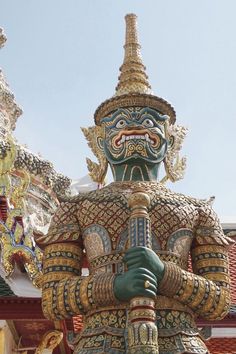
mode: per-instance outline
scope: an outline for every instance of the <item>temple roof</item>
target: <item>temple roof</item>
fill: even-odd
[[[15,295],[12,290],[11,288],[1,276],[0,277],[0,296],[15,296]]]
[[[224,337],[222,338],[212,338],[207,342],[207,346],[211,354],[235,354],[236,352],[236,338],[230,338]]]

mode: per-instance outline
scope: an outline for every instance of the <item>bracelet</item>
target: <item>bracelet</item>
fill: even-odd
[[[109,274],[105,273],[107,274],[101,274],[94,276],[93,286],[92,287],[92,294],[93,300],[96,306],[106,306],[117,302],[117,299],[115,298],[114,291],[114,284],[115,274]]]
[[[176,264],[169,262],[163,262],[165,267],[164,271],[164,275],[160,283],[158,288],[158,292],[163,295],[174,296],[181,287],[183,279],[182,276],[182,270]]]

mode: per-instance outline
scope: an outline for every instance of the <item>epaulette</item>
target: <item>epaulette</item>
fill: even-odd
[[[81,202],[85,201],[85,200],[93,202],[107,202],[118,201],[123,205],[127,205],[127,201],[125,198],[125,196],[119,193],[112,192],[107,188],[105,186],[105,188],[92,191],[84,193],[79,193],[78,195],[70,197],[65,198],[61,198],[59,202],[65,202],[78,204]]]

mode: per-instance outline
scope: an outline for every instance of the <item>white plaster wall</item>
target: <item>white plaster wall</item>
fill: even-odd
[[[234,328],[212,328],[212,337],[222,338],[223,337],[229,337],[227,338],[231,337],[235,338],[236,336],[236,327]]]

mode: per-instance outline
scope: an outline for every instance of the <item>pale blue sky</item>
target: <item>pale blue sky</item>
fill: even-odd
[[[74,179],[81,177],[87,173],[85,157],[91,155],[79,127],[93,125],[93,113],[100,103],[113,95],[117,81],[118,71],[123,59],[124,28],[124,14],[131,12],[138,14],[139,30],[143,58],[153,90],[158,95],[166,99],[174,106],[177,113],[177,122],[188,127],[190,131],[182,152],[188,157],[188,166],[184,181],[169,185],[172,189],[190,195],[202,198],[215,195],[216,199],[214,206],[220,216],[234,216],[236,222],[236,109],[235,105],[236,87],[236,0],[230,0],[144,0],[49,0],[0,0],[0,25],[4,28],[9,40],[0,53],[0,63],[18,103],[22,106],[24,113],[19,119],[15,134],[21,143],[26,143],[32,151],[39,152],[47,159],[53,162],[56,169]]]

